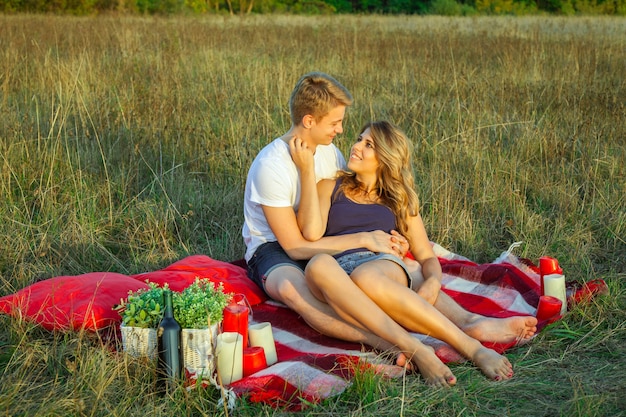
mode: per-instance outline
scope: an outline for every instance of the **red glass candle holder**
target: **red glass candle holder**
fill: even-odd
[[[545,275],[556,274],[562,274],[562,270],[558,263],[557,259],[548,256],[544,256],[539,258],[539,269],[541,278],[540,282],[541,290],[541,295],[545,295],[544,288],[544,283],[543,278]]]
[[[540,270],[542,275],[547,275],[557,273],[562,275],[562,270],[558,263],[557,259],[548,256],[544,256],[539,258],[539,264]]]
[[[543,295],[545,296],[540,296],[536,317],[539,322],[547,320],[550,323],[556,320],[560,316],[562,305],[562,301],[556,297]]]
[[[223,332],[236,332],[242,335],[243,339],[243,344],[244,350],[248,345],[248,327],[250,308],[246,305],[247,301],[243,295],[238,294],[233,298],[233,302],[224,309],[222,326]],[[241,303],[237,302],[242,298],[237,298],[237,296],[242,296],[246,303]]]
[[[243,373],[244,377],[251,375],[267,367],[267,364],[264,349],[259,346],[255,346],[244,349],[243,358]]]

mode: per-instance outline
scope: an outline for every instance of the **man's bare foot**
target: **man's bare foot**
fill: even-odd
[[[489,378],[497,381],[509,379],[513,376],[513,367],[507,358],[499,354],[493,350],[482,346],[471,358],[474,364],[479,367],[484,374]]]
[[[429,347],[422,352],[416,352],[410,359],[417,367],[420,373],[425,380],[427,384],[436,387],[449,387],[456,384],[457,380],[453,373],[451,371],[435,354],[433,349]],[[405,355],[405,361],[407,358]]]
[[[412,363],[409,361],[404,353],[401,352],[397,354],[396,361],[396,365],[401,367],[404,368],[409,371],[413,370]]]
[[[413,365],[412,363],[403,352],[398,352],[396,358],[396,365],[404,368],[409,371],[413,371]],[[430,350],[435,354],[435,350],[432,346],[424,345],[424,347]]]
[[[482,342],[509,343],[514,342],[519,343],[529,339],[537,332],[537,318],[530,316],[515,316],[507,318],[500,318],[480,317],[462,327],[463,331],[470,336]]]

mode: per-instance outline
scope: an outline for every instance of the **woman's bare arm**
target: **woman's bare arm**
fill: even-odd
[[[419,295],[426,299],[431,305],[435,303],[441,288],[442,270],[438,259],[434,253],[427,234],[420,213],[416,216],[411,216],[408,221],[409,229],[409,234],[408,238],[411,252],[416,261],[420,263],[424,282],[417,291]]]

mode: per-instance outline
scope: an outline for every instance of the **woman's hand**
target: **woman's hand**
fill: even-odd
[[[293,161],[300,173],[299,177],[300,183],[300,201],[299,208],[297,212],[297,220],[298,226],[304,238],[311,241],[317,240],[323,236],[325,229],[325,223],[322,219],[322,215],[319,203],[316,181],[314,155],[312,150],[299,136],[293,136],[288,142],[291,157]]]
[[[290,154],[296,166],[300,172],[314,172],[314,155],[312,150],[308,146],[301,138],[294,136],[289,140],[289,144]]]
[[[401,259],[405,256],[409,250],[410,246],[408,240],[398,232],[395,230],[391,230],[392,240],[392,244],[395,244],[396,253]]]

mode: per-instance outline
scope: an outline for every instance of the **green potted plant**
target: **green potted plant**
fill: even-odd
[[[183,329],[206,329],[222,321],[223,317],[223,310],[228,304],[231,298],[231,294],[224,293],[223,284],[216,285],[206,278],[196,278],[195,282],[188,286],[181,293],[174,293],[173,301],[174,313],[175,318]]]
[[[156,330],[162,318],[164,309],[163,302],[163,288],[153,283],[148,283],[149,288],[135,291],[130,291],[127,298],[121,300],[119,305],[113,308],[120,314],[122,321],[120,328],[122,336],[122,340],[123,350],[134,357],[147,356],[151,358],[155,358],[157,353],[157,334]]]
[[[214,347],[219,325],[223,318],[223,311],[233,295],[225,293],[222,283],[216,286],[209,279],[196,278],[195,282],[179,293],[174,293],[173,302],[174,316],[182,328],[182,348],[185,367],[190,374],[196,374],[199,378],[203,375],[211,375],[214,369]]]

